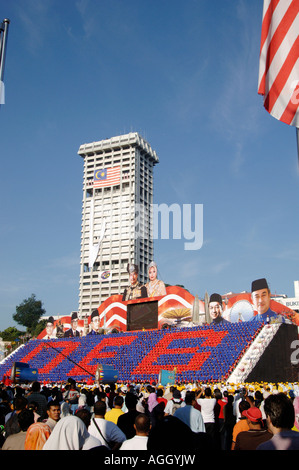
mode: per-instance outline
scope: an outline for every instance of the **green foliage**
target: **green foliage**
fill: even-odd
[[[24,336],[25,332],[23,332],[19,331],[16,327],[9,327],[2,332],[0,332],[0,337],[1,337],[3,341],[8,341],[12,342],[21,337]]]
[[[37,337],[46,327],[47,320],[45,319],[40,321],[39,321],[34,330],[31,332],[32,336]]]
[[[42,302],[39,300],[37,300],[35,294],[32,294],[29,298],[24,300],[21,304],[16,307],[16,313],[12,315],[15,322],[26,327],[28,333],[33,334],[42,315],[46,313],[45,309],[42,306]]]

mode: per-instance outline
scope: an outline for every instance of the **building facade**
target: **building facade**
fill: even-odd
[[[137,133],[131,133],[95,142],[81,145],[78,152],[84,162],[81,243],[80,276],[79,299],[79,318],[88,315],[110,296],[116,294],[121,294],[128,285],[127,264],[132,263],[137,264],[139,268],[139,282],[147,282],[147,266],[153,259],[153,216],[152,212],[153,198],[153,168],[159,161],[156,153],[144,139]]]

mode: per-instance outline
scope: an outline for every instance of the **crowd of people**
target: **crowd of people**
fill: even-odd
[[[114,383],[89,385],[76,383],[71,377],[65,384],[43,384],[38,383],[6,385],[0,382],[0,450],[96,450],[108,455],[116,451],[146,451],[167,454],[172,452],[188,454],[204,450],[299,450],[299,384],[225,384],[194,383],[163,386],[159,384],[120,384]]]

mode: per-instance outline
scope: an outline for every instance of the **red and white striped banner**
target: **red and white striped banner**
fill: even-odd
[[[264,0],[259,67],[258,93],[264,96],[264,107],[275,118],[289,125],[299,127],[299,25],[299,0]]]

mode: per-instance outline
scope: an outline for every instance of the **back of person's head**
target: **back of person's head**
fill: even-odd
[[[26,409],[22,409],[18,415],[18,419],[19,425],[22,431],[27,431],[30,425],[34,423],[34,415],[32,410]]]
[[[193,391],[187,391],[185,395],[185,401],[186,405],[192,405],[192,404],[195,399],[195,392]]]
[[[83,421],[87,428],[89,427],[91,420],[91,413],[88,409],[84,408],[81,408],[76,411],[75,415]]]
[[[256,390],[254,396],[255,400],[262,401],[263,399],[263,395],[261,391],[260,390]]]
[[[40,383],[38,381],[34,381],[36,382],[33,382],[31,388],[32,392],[39,392],[40,390]]]
[[[104,401],[100,400],[98,400],[94,405],[94,414],[100,416],[104,416],[106,412],[106,403]]]
[[[24,396],[25,394],[25,390],[20,386],[16,386],[15,391],[14,389],[15,397],[20,396]]]
[[[212,395],[212,391],[210,387],[206,387],[204,393],[205,397],[211,397]]]
[[[38,403],[36,401],[32,401],[29,403],[28,404],[27,408],[33,410],[31,411],[36,411],[38,407]]]
[[[253,396],[249,395],[248,396],[247,398],[251,405],[252,406],[254,406],[255,401]]]
[[[215,388],[217,389],[214,389],[214,396],[217,400],[221,400],[222,398],[222,393],[220,389],[219,388]]]
[[[164,391],[163,393],[163,389],[159,388],[158,388],[156,392],[157,397],[163,397]]]
[[[135,419],[135,422],[136,432],[144,434],[148,434],[150,429],[150,419],[148,415],[141,413],[140,415],[139,413]]]
[[[99,400],[105,401],[107,396],[105,392],[98,391],[97,394],[96,394]]]
[[[233,395],[229,394],[227,396],[227,403],[226,407],[228,405],[232,405],[234,401],[234,399]]]
[[[250,403],[246,400],[241,400],[239,404],[239,411],[241,415],[242,413],[242,412],[250,408]]]
[[[138,401],[138,399],[136,395],[132,393],[128,392],[125,397],[125,403],[127,408],[130,409],[135,409]]]
[[[114,405],[117,406],[122,407],[123,403],[124,403],[124,399],[123,396],[119,395],[117,395],[114,400]]]
[[[183,453],[194,452],[196,448],[194,441],[194,434],[189,426],[179,419],[170,415],[165,417],[157,423],[157,425],[151,427],[149,434],[147,446],[148,451],[160,452],[164,454],[183,452]]]
[[[277,428],[287,429],[291,429],[294,425],[295,417],[294,407],[291,399],[287,397],[284,393],[278,393],[267,397],[264,402],[264,411],[266,415],[270,420],[273,426]]]
[[[14,398],[13,403],[13,404],[15,411],[19,411],[26,408],[27,404],[28,404],[28,400],[23,396],[18,396]]]

